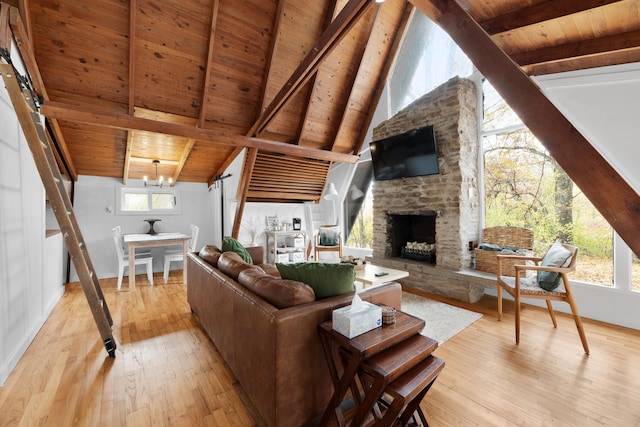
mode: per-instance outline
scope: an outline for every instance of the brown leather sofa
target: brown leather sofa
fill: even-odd
[[[330,319],[333,309],[349,304],[353,296],[353,292],[310,302],[301,303],[307,296],[304,283],[290,284],[296,291],[287,291],[285,300],[279,294],[277,301],[293,301],[294,305],[280,309],[238,282],[238,275],[242,274],[241,281],[255,281],[257,276],[266,274],[243,262],[235,260],[222,262],[222,255],[219,260],[207,257],[215,266],[201,258],[198,253],[190,253],[187,260],[188,276],[187,297],[192,310],[254,405],[266,425],[284,427],[305,425],[322,413],[330,398],[332,391],[331,381],[318,334],[317,324]],[[401,286],[396,282],[367,289],[359,294],[363,300],[390,305],[399,309],[401,302]],[[251,254],[258,262],[262,261],[262,250]],[[263,268],[276,275],[272,266]],[[284,280],[279,278],[269,277],[261,280]]]

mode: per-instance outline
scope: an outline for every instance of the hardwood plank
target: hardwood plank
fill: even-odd
[[[145,286],[146,275],[137,276],[141,284],[134,293],[116,291],[116,279],[102,279],[101,284],[114,321],[114,333],[118,346],[116,358],[105,357],[102,344],[94,335],[94,324],[79,283],[68,284],[65,293],[0,392],[0,426],[27,425],[178,425],[261,426],[262,422],[226,364],[189,309],[180,271],[172,271],[167,284],[158,279],[155,286]],[[446,366],[422,404],[429,422],[437,426],[501,425],[638,425],[640,421],[636,403],[640,400],[640,372],[636,367],[640,351],[640,332],[586,319],[584,324],[591,348],[591,355],[584,354],[571,316],[558,313],[558,328],[554,329],[545,309],[523,305],[521,344],[515,345],[513,303],[505,300],[503,321],[497,321],[495,297],[485,296],[476,304],[460,303],[429,294],[431,298],[483,313],[484,317],[434,350],[434,354],[445,360]]]

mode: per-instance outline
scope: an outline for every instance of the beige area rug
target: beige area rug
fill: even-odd
[[[425,320],[425,326],[421,333],[426,336],[436,340],[441,345],[449,339],[459,333],[482,317],[482,314],[425,298],[409,293],[403,291],[402,298],[402,311],[408,313]]]

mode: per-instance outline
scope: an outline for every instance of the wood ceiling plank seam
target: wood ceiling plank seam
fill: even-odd
[[[7,39],[2,41],[2,43],[8,43],[7,51],[11,52],[11,38],[15,39],[16,44],[18,48],[20,56],[26,68],[27,74],[33,85],[33,89],[40,98],[45,101],[49,99],[32,46],[33,44],[28,37],[27,28],[22,20],[19,10],[2,2],[4,17],[0,17],[5,27],[2,32]],[[63,158],[69,172],[71,180],[76,181],[78,176],[76,167],[61,129],[56,120],[50,120],[51,125],[55,139],[52,140]]]
[[[270,121],[285,104],[302,88],[325,58],[339,43],[346,35],[351,27],[356,24],[367,9],[373,5],[374,0],[350,0],[334,20],[328,29],[322,35],[279,92],[266,109],[262,113],[252,128],[252,134],[256,134],[266,127]]]
[[[388,51],[388,58],[383,68],[379,74],[375,88],[368,103],[369,107],[358,137],[358,143],[354,145],[354,149],[353,153],[360,153],[377,107],[387,82],[390,73],[398,55],[403,41],[407,33],[407,29],[411,20],[412,15],[417,11],[411,0],[406,2],[402,17],[400,20],[393,40]]]
[[[356,81],[357,81],[363,66],[363,59],[372,36],[375,25],[379,18],[380,11],[382,7],[382,3],[377,3],[375,8],[372,8],[374,15],[369,21],[368,29],[364,30],[368,35],[368,40],[355,55],[359,56],[355,62],[358,64],[358,70],[354,73],[349,82],[348,86],[350,89],[349,94],[343,98],[342,104],[338,110],[340,116],[338,124],[334,129],[328,140],[332,142],[328,150],[333,151],[334,147],[335,149],[336,141],[345,123],[347,113],[351,100]]]
[[[120,112],[106,111],[102,108],[89,105],[78,105],[49,101],[41,106],[41,114],[52,118],[119,129],[134,129],[187,138],[220,144],[253,148],[258,148],[270,152],[278,153],[300,157],[307,157],[322,160],[336,161],[348,163],[355,163],[358,156],[296,146],[290,144],[256,138],[252,138],[204,128],[198,128],[129,116]]]
[[[136,37],[135,32],[136,26],[136,22],[135,18],[137,9],[136,0],[130,0],[129,7],[129,65],[128,70],[129,74],[128,87],[128,109],[129,115],[134,116],[135,100],[135,65],[136,51],[135,53]],[[122,178],[123,185],[127,185],[130,168],[131,155],[133,148],[134,139],[132,130],[127,130],[127,140],[125,149],[124,164]]]
[[[614,3],[620,2],[624,0],[576,0],[568,1],[546,0],[512,12],[485,20],[479,22],[480,26],[490,35],[496,35],[520,28],[541,23],[595,9]]]
[[[612,53],[612,51],[622,51],[636,49],[640,49],[640,31],[630,31],[624,33],[559,45],[521,53],[511,53],[510,55],[513,60],[521,66],[525,66],[557,61],[567,61],[575,58],[600,55],[607,55]]]
[[[503,98],[514,110],[525,124],[547,149],[551,155],[634,252],[640,254],[640,229],[636,226],[640,220],[640,196],[575,128],[509,56],[496,45],[482,28],[456,1],[442,0],[409,0],[447,32],[456,43],[467,55],[482,74],[488,78]]]
[[[303,131],[305,127],[307,121],[309,117],[310,111],[311,100],[314,98],[316,90],[316,82],[318,74],[319,73],[315,72],[309,82],[311,89],[310,93],[306,101],[304,108],[304,112],[300,121],[299,124],[295,139],[295,143],[299,145],[301,140],[303,137]],[[323,32],[327,30],[337,12],[337,0],[332,0],[330,4],[329,9],[327,13],[327,18],[323,27]]]

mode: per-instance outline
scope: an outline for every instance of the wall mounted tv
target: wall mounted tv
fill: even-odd
[[[435,135],[432,125],[406,132],[402,134],[371,142],[370,146],[374,176],[376,181],[438,174],[439,171]]]

